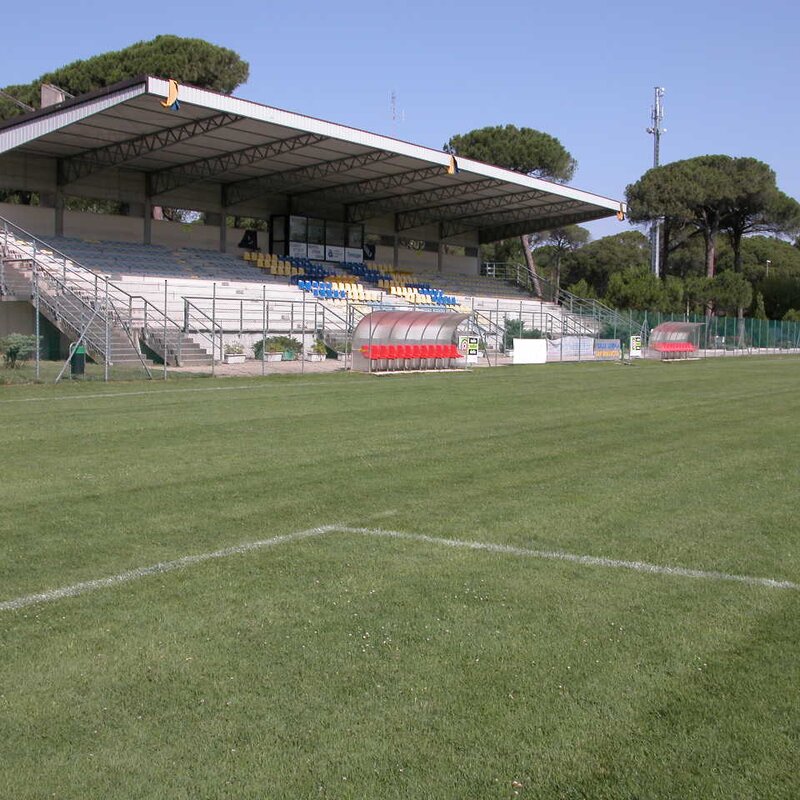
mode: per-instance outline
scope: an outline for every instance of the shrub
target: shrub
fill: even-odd
[[[263,339],[256,342],[253,347],[254,355],[255,359],[261,359],[265,350],[269,353],[282,352],[289,352],[295,354],[302,352],[302,343],[293,337],[285,336],[275,336]]]
[[[546,338],[544,333],[538,329],[525,330],[524,320],[515,319],[505,321],[505,349],[513,348],[513,339],[517,338],[528,339],[539,339]]]
[[[35,335],[28,335],[16,333],[12,333],[0,339],[0,352],[2,352],[6,368],[15,368],[18,364],[23,362],[36,350],[37,342]]]

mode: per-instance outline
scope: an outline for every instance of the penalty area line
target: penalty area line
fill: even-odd
[[[584,566],[623,569],[642,573],[685,578],[732,582],[775,589],[800,590],[800,585],[790,581],[671,566],[577,554],[560,551],[530,549],[494,543],[434,537],[428,535],[376,528],[354,527],[343,524],[330,524],[223,548],[215,551],[187,556],[125,571],[118,574],[18,597],[0,602],[0,612],[17,610],[131,582],[151,575],[167,573],[215,559],[219,559],[337,532],[380,538],[403,540],[452,548],[480,551],[503,555],[567,562]],[[397,511],[389,510],[361,517],[366,519],[393,516]]]
[[[176,559],[157,563],[149,566],[131,569],[108,577],[77,583],[72,585],[28,595],[0,602],[0,612],[20,609],[30,606],[76,596],[97,590],[126,583],[152,575],[165,573],[202,563],[211,560],[249,552],[322,535],[337,529],[337,526],[322,526],[301,531],[233,546],[211,552],[186,556]]]
[[[567,562],[587,566],[633,570],[643,573],[687,578],[734,582],[776,589],[800,590],[800,584],[784,580],[733,574],[717,571],[709,571],[676,566],[658,565],[645,562],[621,560],[588,555],[582,555],[559,551],[530,549],[500,544],[427,536],[429,535],[379,529],[348,527],[337,527],[336,532],[353,533],[378,537],[400,539],[455,548],[468,549],[515,556]]]

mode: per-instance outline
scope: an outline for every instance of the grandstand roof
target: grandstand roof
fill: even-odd
[[[458,158],[458,172],[448,175],[450,156],[444,152],[187,85],[178,86],[179,111],[161,105],[169,90],[168,80],[142,76],[0,123],[0,156],[11,151],[59,160],[59,182],[66,193],[80,194],[81,182],[115,167],[145,174],[151,198],[166,206],[177,189],[185,201],[187,193],[205,186],[205,198],[209,184],[222,186],[222,205],[232,214],[265,195],[290,194],[294,202],[343,206],[345,219],[355,223],[394,213],[397,232],[439,223],[441,239],[476,231],[481,242],[612,216],[625,206],[619,201],[464,158]]]

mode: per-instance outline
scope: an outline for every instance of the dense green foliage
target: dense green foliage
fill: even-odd
[[[741,270],[741,246],[744,235],[758,231],[793,233],[800,229],[800,204],[777,189],[775,174],[767,165],[753,158],[735,158],[724,155],[707,155],[675,162],[649,170],[635,183],[628,186],[626,192],[630,220],[634,222],[649,222],[660,218],[664,220],[664,236],[662,263],[668,272],[670,248],[694,231],[704,237],[707,277],[713,277],[716,270],[718,234],[723,231],[728,233],[734,256],[734,269]]]
[[[14,368],[35,353],[37,345],[37,336],[31,335],[12,333],[0,339],[0,353],[3,357],[6,368]]]
[[[734,254],[730,243],[721,239],[718,254],[718,272],[713,279],[705,278],[703,242],[700,237],[689,237],[671,253],[670,270],[660,281],[649,273],[649,240],[636,230],[627,232],[599,239],[565,254],[562,259],[564,282],[569,290],[580,297],[598,298],[615,307],[668,312],[698,313],[711,301],[719,314],[738,313],[738,306],[730,304],[731,292],[746,314],[756,316],[760,313],[771,319],[781,319],[791,309],[800,308],[800,251],[785,241],[765,236],[747,236],[741,242],[741,272],[734,271]],[[546,267],[551,263],[547,246],[537,250],[537,261]]]
[[[515,338],[520,339],[540,339],[545,338],[543,332],[538,329],[530,329],[525,326],[524,320],[518,319],[507,319],[504,324],[505,333],[504,338],[506,349],[513,348],[513,341]]]
[[[256,341],[253,346],[254,356],[255,359],[261,359],[265,350],[265,348],[267,353],[282,353],[286,352],[294,354],[299,354],[302,350],[302,343],[293,337],[281,335],[269,337]]]
[[[649,240],[638,231],[625,231],[619,234],[602,238],[589,243],[574,252],[567,254],[562,260],[562,268],[565,283],[573,283],[581,279],[587,281],[601,297],[605,295],[611,275],[616,272],[647,267],[649,263]]]
[[[369,535],[337,532],[222,557],[15,611],[0,611],[1,784],[5,798],[340,798],[649,798],[791,798],[800,795],[797,759],[798,658],[800,591],[645,572]],[[7,388],[0,399],[0,450],[9,469],[0,484],[0,600],[334,523],[538,550],[800,581],[796,492],[800,408],[794,359],[728,359],[680,365],[560,365],[380,379],[351,375],[125,386],[78,385]]]
[[[556,137],[534,129],[507,125],[486,127],[451,137],[443,149],[449,153],[502,167],[525,174],[558,181],[567,181],[573,176],[577,163]]]
[[[506,168],[521,173],[557,181],[566,181],[572,178],[578,163],[555,137],[531,128],[518,128],[513,125],[487,127],[454,136],[443,146],[446,152]],[[533,247],[528,234],[519,237],[519,248],[537,293],[541,295],[542,291],[538,270],[532,253]],[[504,261],[510,259],[494,256],[487,260]]]
[[[214,45],[200,39],[179,37],[172,35],[160,35],[149,41],[139,42],[122,50],[104,53],[84,60],[80,60],[42,75],[29,84],[5,86],[4,91],[30,106],[38,107],[41,83],[51,83],[75,96],[111,85],[128,78],[144,75],[175,79],[180,82],[228,94],[248,79],[249,66],[232,50]],[[23,113],[20,108],[0,96],[0,120]]]

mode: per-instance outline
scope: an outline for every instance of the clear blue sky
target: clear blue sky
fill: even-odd
[[[95,0],[41,0],[37,4],[9,3],[3,13],[4,40],[0,55],[0,86],[29,81],[54,67],[164,33],[200,37],[235,50],[250,63],[250,80],[235,93],[241,97],[439,148],[453,134],[489,125],[510,123],[540,129],[557,137],[579,162],[574,186],[618,199],[652,163],[652,138],[646,134],[654,85],[666,86],[662,163],[708,153],[757,157],[774,167],[780,188],[800,200],[800,111],[798,107],[800,5],[794,0],[694,0],[668,0],[658,5],[647,2],[529,2],[498,0],[489,3],[339,1],[213,3],[203,0],[118,6]],[[590,225],[594,237],[629,229],[627,223],[603,221]],[[404,120],[392,123],[389,96],[394,89]]]

